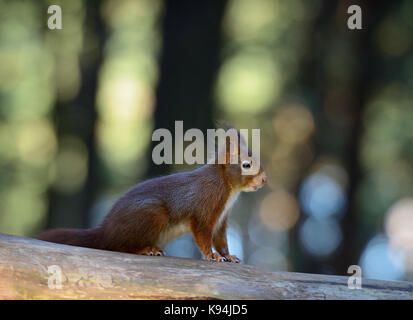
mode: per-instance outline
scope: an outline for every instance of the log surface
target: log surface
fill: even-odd
[[[61,245],[28,238],[0,234],[0,299],[413,299],[413,282],[382,281],[362,279],[362,289],[349,289],[347,283],[349,277],[283,272],[262,271],[258,268],[240,264],[222,263],[213,263],[201,260],[167,257],[150,257]],[[62,269],[62,289],[50,289],[48,284],[52,274],[48,268],[55,265]]]

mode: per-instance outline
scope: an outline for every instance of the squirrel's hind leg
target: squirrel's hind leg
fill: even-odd
[[[159,248],[155,246],[148,246],[135,252],[136,254],[152,256],[166,256],[165,251],[164,251]]]

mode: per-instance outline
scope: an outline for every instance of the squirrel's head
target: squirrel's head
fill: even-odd
[[[226,145],[220,147],[219,145],[216,153],[217,157],[213,162],[221,166],[226,178],[233,188],[241,191],[250,192],[255,191],[262,187],[267,181],[267,176],[265,172],[258,156],[253,154],[249,148],[247,143],[239,131],[232,127],[224,124],[224,128],[226,136]]]

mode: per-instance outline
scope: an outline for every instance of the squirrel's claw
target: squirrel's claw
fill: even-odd
[[[240,263],[241,260],[236,256],[234,255],[226,255],[224,256],[225,260],[225,261],[235,263]]]
[[[147,247],[143,249],[136,252],[136,253],[141,255],[156,256],[164,256],[166,255],[164,250],[162,250],[157,247]]]
[[[224,257],[219,254],[215,252],[213,253],[211,253],[206,256],[206,260],[210,261],[211,262],[226,262],[225,257]]]
[[[158,252],[157,251],[155,255],[158,256],[165,256],[166,254],[164,250],[159,249]]]

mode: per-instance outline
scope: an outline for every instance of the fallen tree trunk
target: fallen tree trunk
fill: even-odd
[[[198,260],[168,257],[151,257],[82,248],[55,244],[28,238],[0,234],[0,299],[216,299],[413,299],[413,282],[394,282],[363,279],[362,289],[349,289],[347,285],[347,277],[281,272],[270,272],[242,264],[214,263]],[[56,288],[56,283],[52,281],[56,275],[56,267],[50,266],[58,266],[62,272],[61,288]]]

